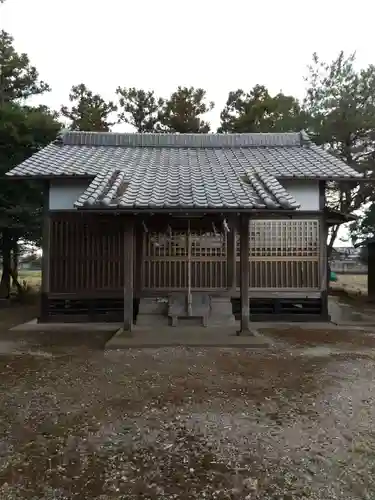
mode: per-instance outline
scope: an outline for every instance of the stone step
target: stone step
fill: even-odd
[[[173,293],[167,298],[144,298],[140,300],[139,309],[136,322],[138,326],[153,327],[166,326],[169,324],[173,326],[196,325],[205,326],[231,326],[235,324],[235,318],[232,312],[232,305],[229,297],[213,297],[206,293],[192,292],[191,314],[189,314],[188,308],[187,293]]]
[[[210,313],[208,319],[208,326],[230,326],[235,324],[235,317],[232,311],[232,305],[230,297],[211,297],[210,308]]]
[[[186,319],[195,318],[199,319],[202,325],[206,327],[210,309],[210,298],[208,294],[202,293],[192,293],[191,298],[191,311],[189,312],[189,307],[187,294],[179,293],[169,295],[168,312],[168,316],[171,318],[172,326],[177,326],[179,319]]]
[[[149,327],[155,326],[155,327],[168,325],[168,302],[166,298],[140,298],[139,308],[137,316],[136,323],[139,326],[144,326]]]

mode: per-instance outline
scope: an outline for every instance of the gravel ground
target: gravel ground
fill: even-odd
[[[200,499],[375,499],[375,390],[374,385],[375,357],[371,348],[324,354],[318,351],[311,356],[307,347],[304,355],[300,347],[290,350],[257,352],[244,349],[192,349],[176,348],[114,351],[107,353],[74,349],[68,353],[38,349],[31,355],[3,354],[0,358],[3,390],[0,394],[0,499],[101,499]]]

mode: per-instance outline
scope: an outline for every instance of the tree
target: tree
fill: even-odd
[[[72,104],[70,109],[66,106],[61,106],[61,115],[70,120],[70,130],[95,131],[109,131],[111,126],[115,124],[117,120],[111,122],[111,115],[117,111],[117,106],[111,101],[105,101],[99,94],[95,94],[83,84],[73,86],[69,95],[69,99]]]
[[[41,269],[42,262],[40,254],[34,251],[30,253],[30,250],[29,253],[23,255],[20,260],[22,260],[22,264],[28,264],[31,269]]]
[[[351,240],[354,245],[363,241],[375,239],[375,205],[373,202],[365,211],[362,217],[355,221],[350,224],[349,228]]]
[[[10,289],[10,276],[12,272],[12,253],[15,258],[18,253],[18,242],[20,238],[33,239],[40,237],[40,219],[42,195],[40,186],[30,182],[18,182],[5,177],[5,172],[20,163],[55,138],[60,127],[56,114],[52,112],[45,106],[34,107],[23,104],[28,97],[41,94],[49,90],[48,85],[39,80],[38,72],[30,63],[28,57],[24,54],[18,55],[12,46],[13,40],[9,34],[1,31],[0,38],[0,174],[2,178],[0,186],[0,249],[3,263],[0,290],[1,296],[8,297]]]
[[[13,37],[3,30],[0,33],[0,104],[6,102],[13,101],[19,99],[26,99],[31,96],[42,94],[50,90],[49,86],[44,82],[39,80],[39,76],[35,67],[31,65],[28,56],[23,53],[18,55],[13,46]]]
[[[159,114],[159,118],[160,124],[159,129],[166,132],[189,133],[206,133],[210,131],[210,124],[202,119],[202,115],[212,110],[214,106],[214,102],[207,102],[206,97],[206,91],[200,88],[189,87],[178,87],[176,91],[166,100]]]
[[[60,128],[56,114],[48,110],[45,106],[31,107],[9,102],[4,104],[0,108],[0,174],[2,178],[0,190],[0,216],[1,250],[3,263],[2,278],[0,288],[3,296],[9,296],[10,278],[12,271],[12,253],[13,255],[13,263],[17,263],[18,247],[18,242],[20,238],[32,241],[41,241],[42,188],[36,182],[18,181],[4,177],[6,172],[26,159],[55,138]]]
[[[355,55],[346,56],[341,51],[337,58],[330,63],[322,62],[315,53],[312,63],[309,67],[306,80],[308,85],[307,93],[304,103],[304,112],[310,116],[308,130],[312,139],[327,150],[367,177],[371,176],[374,170],[375,152],[375,66],[371,65],[358,71],[354,67]],[[347,215],[361,208],[367,201],[373,197],[373,184],[369,182],[332,182],[328,184],[327,195],[328,206]],[[331,230],[329,245],[330,251],[337,235],[338,226],[333,226]]]
[[[116,92],[119,97],[119,103],[122,111],[119,116],[120,120],[133,126],[137,132],[154,132],[159,121],[159,114],[164,103],[164,100],[156,97],[154,91],[146,91],[142,89],[130,88],[125,88],[118,87]]]
[[[298,100],[293,97],[280,93],[273,97],[269,93],[266,87],[261,85],[256,85],[249,92],[245,92],[241,89],[230,92],[225,106],[221,113],[221,125],[217,132],[231,133],[272,132],[282,132],[297,131],[304,128],[305,118]]]

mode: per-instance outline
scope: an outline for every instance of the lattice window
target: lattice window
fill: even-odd
[[[144,238],[144,245],[145,251],[143,265],[143,289],[187,289],[189,281],[192,289],[223,289],[227,287],[226,280],[226,234],[202,231],[192,231],[189,236],[188,231],[170,231],[166,233],[145,233]]]
[[[151,233],[149,236],[147,232],[146,235],[146,251],[145,253],[146,257],[182,257],[187,256],[187,241],[185,232],[171,232],[170,234],[158,233]]]
[[[249,258],[250,262],[249,277],[249,288],[298,289],[318,289],[320,285],[320,221],[316,219],[289,219],[287,220],[251,220],[249,228]],[[237,233],[237,286],[239,286],[239,271],[240,239]]]
[[[226,253],[226,238],[224,234],[216,233],[218,234],[210,233],[198,233],[196,232],[191,235],[191,256],[196,258],[199,257],[225,257]]]
[[[249,234],[249,255],[255,257],[319,257],[319,243],[320,221],[316,219],[307,220],[301,219],[299,220],[256,220],[250,221]],[[237,255],[239,258],[240,250],[239,235],[237,235]]]

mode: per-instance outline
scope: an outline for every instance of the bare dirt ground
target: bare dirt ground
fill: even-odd
[[[124,499],[219,499],[283,499],[375,499],[375,389],[374,385],[375,357],[372,332],[346,331],[333,333],[310,330],[267,331],[267,335],[282,342],[287,348],[257,350],[212,348],[133,349],[120,351],[103,352],[105,337],[88,333],[72,336],[57,332],[26,337],[6,330],[16,320],[13,314],[1,311],[0,346],[13,341],[23,355],[4,349],[0,357],[2,389],[0,396],[0,494],[1,500]],[[20,312],[24,319],[33,313],[31,309]],[[338,351],[323,350],[334,346]]]

